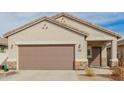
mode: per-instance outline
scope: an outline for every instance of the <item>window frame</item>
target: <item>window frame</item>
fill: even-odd
[[[5,48],[4,47],[0,47],[0,53],[5,53]]]
[[[89,47],[87,48],[87,56],[88,58],[92,58],[92,47]],[[88,53],[88,51],[90,52]],[[89,53],[90,53],[90,54]]]

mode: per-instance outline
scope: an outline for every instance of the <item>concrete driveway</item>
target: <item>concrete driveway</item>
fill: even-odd
[[[78,79],[78,77],[75,71],[73,70],[20,70],[20,71],[13,75],[5,77],[1,77],[0,80],[3,81],[52,81],[50,80],[55,81],[60,81],[58,80],[63,81],[77,81]]]
[[[75,81],[79,80],[84,81],[110,81],[112,80],[110,76],[111,76],[112,72],[110,69],[94,68],[92,68],[94,71],[96,75],[92,77],[89,77],[85,75],[85,71],[83,70],[20,70],[15,74],[8,76],[4,77],[0,77],[0,81]]]

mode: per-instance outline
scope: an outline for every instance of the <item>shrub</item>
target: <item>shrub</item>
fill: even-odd
[[[85,69],[85,75],[88,76],[94,76],[95,74],[93,70],[94,69],[92,69],[88,67],[88,68]]]
[[[119,61],[118,65],[119,63],[119,66],[124,67],[124,61]]]
[[[114,76],[113,79],[118,80],[124,80],[124,68],[122,67],[117,67],[113,68],[112,76],[113,75]]]
[[[2,68],[4,71],[5,72],[9,71],[8,67],[5,63],[2,67]]]

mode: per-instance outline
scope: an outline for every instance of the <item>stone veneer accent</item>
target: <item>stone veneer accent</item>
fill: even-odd
[[[12,70],[16,70],[17,68],[17,62],[13,61],[9,62],[7,62],[8,68]]]
[[[78,61],[76,62],[75,63],[75,70],[81,70],[87,68],[88,66],[87,62]],[[11,61],[7,62],[7,64],[9,68],[9,69],[14,70],[18,69],[17,68],[17,63],[14,61],[9,62]]]
[[[79,61],[75,62],[75,70],[80,70],[84,69],[88,67],[88,63],[86,62]]]

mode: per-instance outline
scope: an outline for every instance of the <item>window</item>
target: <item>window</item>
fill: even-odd
[[[87,51],[87,57],[90,58],[92,57],[92,48],[88,48]]]
[[[4,47],[0,47],[0,53],[4,53],[5,52],[5,48]]]

